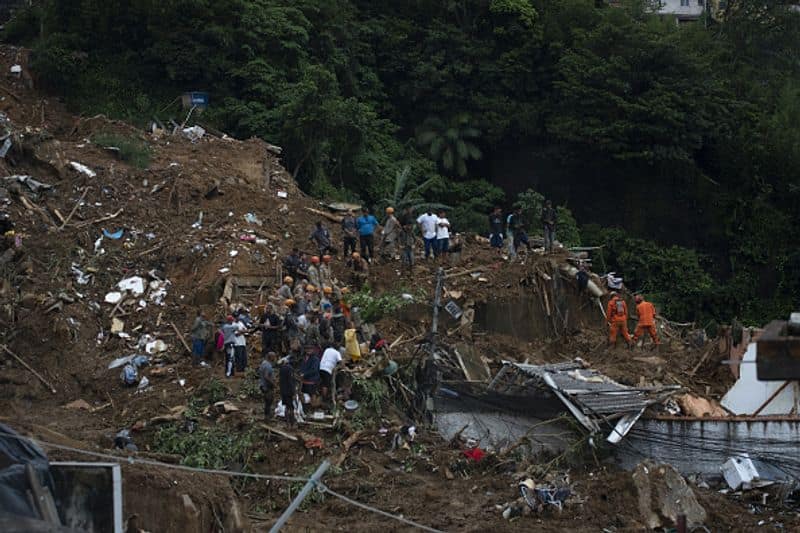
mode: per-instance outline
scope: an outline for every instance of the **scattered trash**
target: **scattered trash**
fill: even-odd
[[[184,136],[194,143],[200,140],[206,134],[206,130],[199,126],[191,126],[193,127],[183,128],[182,132]]]
[[[245,242],[254,242],[258,239],[254,236],[256,235],[248,234],[242,234],[244,235],[240,235],[239,240]]]
[[[106,294],[104,300],[107,303],[112,304],[116,304],[121,301],[122,297],[122,292],[113,291]]]
[[[167,345],[162,340],[158,340],[151,341],[146,343],[145,348],[146,353],[151,354],[163,352],[167,350]]]
[[[412,302],[414,301],[414,296],[408,293],[404,293],[400,295],[402,299],[407,301]]]
[[[138,375],[138,371],[136,367],[131,363],[127,363],[123,368],[120,375],[121,380],[125,386],[131,386],[135,385],[139,382]]]
[[[571,490],[567,487],[541,486],[536,486],[532,479],[529,478],[519,483],[520,492],[527,505],[535,512],[539,512],[545,509],[549,505],[556,507],[559,511],[563,510],[564,503],[571,494]]]
[[[124,229],[120,229],[114,232],[109,232],[108,230],[104,229],[103,228],[102,232],[105,237],[115,240],[121,239],[124,233]]]
[[[470,448],[462,451],[462,454],[467,458],[475,462],[479,462],[484,459],[486,455],[485,451],[478,447],[473,447],[475,448]]]
[[[144,280],[138,276],[133,276],[135,277],[126,278],[120,281],[117,286],[121,291],[129,291],[135,296],[139,296],[143,294],[145,290]]]
[[[96,173],[88,167],[80,163],[74,161],[70,161],[70,166],[77,171],[82,173],[92,178],[96,177]]]
[[[2,147],[1,145],[0,148],[0,158],[5,158],[13,144],[11,139],[9,135],[4,139]]]
[[[155,280],[150,282],[149,287],[150,289],[149,300],[157,305],[164,305],[164,301],[167,295],[167,288],[170,283],[169,281],[159,281]],[[146,302],[145,304],[142,308],[146,306]]]
[[[740,489],[747,490],[751,488],[752,483],[759,480],[759,474],[752,461],[745,453],[743,456],[737,456],[729,458],[720,468],[723,476],[726,482],[731,489],[735,491]]]
[[[10,67],[10,71],[11,73],[19,76],[22,72],[22,66],[18,64],[15,64]]]
[[[13,175],[2,178],[6,181],[14,181],[25,185],[32,192],[36,194],[44,190],[48,190],[53,188],[53,186],[34,179],[28,175]]]
[[[198,219],[193,223],[191,227],[195,229],[199,229],[202,227],[203,217],[203,213],[204,212],[200,211],[198,217]]]
[[[222,267],[224,268],[221,268],[217,271],[223,274],[230,272],[230,268],[226,267]]]
[[[232,250],[229,252],[229,256],[231,257],[235,257],[237,256],[239,252],[236,250]]]
[[[345,409],[350,411],[354,411],[358,409],[359,405],[358,401],[352,400],[347,400],[344,404]]]
[[[288,198],[288,193],[285,191],[277,191],[277,197],[280,198],[284,199]]]
[[[76,263],[72,263],[70,270],[76,277],[76,282],[80,285],[88,285],[92,278],[91,274],[87,274],[82,271]]]
[[[134,443],[129,430],[123,429],[116,434],[114,440],[114,447],[120,449],[131,451],[138,451],[138,447]]]
[[[450,300],[445,306],[445,310],[455,319],[460,319],[463,313],[461,309],[454,300]]]
[[[137,387],[140,392],[148,387],[149,387],[150,383],[149,379],[145,376],[143,376],[139,382],[138,387]]]
[[[245,220],[250,223],[257,224],[255,225],[262,226],[263,222],[253,213],[249,212],[244,215]]]
[[[94,254],[97,255],[101,255],[105,253],[105,251],[102,247],[103,237],[102,234],[94,243]]]
[[[117,318],[113,318],[110,330],[112,334],[117,334],[123,331],[124,329],[124,322],[121,320]]]

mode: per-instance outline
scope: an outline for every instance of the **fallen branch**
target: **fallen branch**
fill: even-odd
[[[342,444],[342,451],[336,460],[331,463],[335,467],[339,467],[344,461],[351,447],[359,440],[363,433],[363,431],[356,431],[347,438]]]
[[[715,345],[713,343],[705,352],[699,361],[695,366],[689,373],[689,376],[693,377],[700,368],[706,361],[713,349]]]
[[[23,360],[6,346],[1,344],[0,348],[16,360],[25,368],[29,371],[36,377],[45,385],[48,387],[53,394],[57,393],[56,389],[40,374],[35,370],[31,367]]]
[[[75,205],[61,225],[58,229],[60,230],[64,228],[68,223],[71,219],[79,207],[90,189],[90,187],[85,187],[83,192],[81,196]]]
[[[263,423],[260,424],[260,427],[270,432],[285,438],[291,441],[298,441],[299,439],[297,436],[290,434]]]
[[[474,273],[486,271],[486,270],[491,267],[487,266],[479,267],[469,269],[454,273],[446,274],[443,279],[449,279],[462,276],[467,275]]]
[[[138,257],[141,257],[158,250],[164,246],[164,242],[161,243],[137,254]]]
[[[184,347],[190,355],[192,354],[192,350],[181,333],[173,322],[170,322],[170,324],[173,329],[177,335]]]
[[[76,228],[79,228],[102,222],[113,219],[119,216],[124,210],[124,208],[120,208],[117,212],[91,221],[86,221],[75,225]]]
[[[304,209],[310,212],[320,216],[324,217],[333,222],[341,223],[343,217],[335,215],[316,209],[308,207],[304,207]]]

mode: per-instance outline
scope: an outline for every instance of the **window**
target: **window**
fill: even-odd
[[[689,1],[691,0],[680,0],[680,5],[683,7],[688,7],[689,5]]]
[[[704,7],[705,3],[705,0],[698,0],[698,2],[697,2],[699,7]]]

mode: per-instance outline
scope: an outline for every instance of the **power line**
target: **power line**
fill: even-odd
[[[308,482],[311,478],[294,476],[263,474],[258,474],[185,466],[138,458],[131,456],[123,457],[106,453],[90,451],[13,434],[0,430],[0,436],[29,442],[36,445],[98,458],[107,459],[117,462],[124,461],[131,465],[136,464],[155,466],[177,470],[199,473],[256,479],[276,480],[298,482],[296,481]],[[312,480],[320,490],[349,504],[370,512],[387,517],[425,531],[436,533],[442,533],[441,531],[410,520],[400,515],[393,514],[357,501],[334,491],[318,481]]]

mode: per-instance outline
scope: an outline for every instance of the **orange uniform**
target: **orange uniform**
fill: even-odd
[[[632,340],[628,331],[627,321],[628,315],[626,302],[618,295],[614,295],[608,303],[607,310],[607,319],[609,326],[609,344],[616,345],[617,335],[621,333],[627,344],[631,344]]]
[[[646,331],[648,333],[655,344],[660,344],[657,334],[655,324],[656,310],[652,303],[642,300],[637,304],[636,308],[638,316],[638,322],[634,334],[633,339],[635,343]]]

